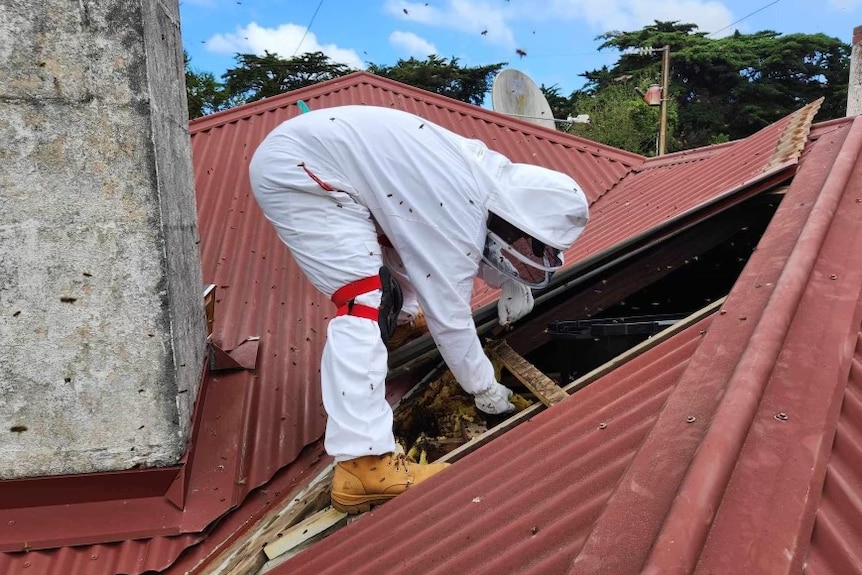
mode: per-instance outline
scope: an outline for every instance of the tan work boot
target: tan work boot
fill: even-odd
[[[397,326],[387,343],[387,348],[391,350],[399,347],[408,341],[424,334],[427,330],[427,325],[422,311],[419,311],[413,321],[408,323],[402,324]]]
[[[371,455],[337,463],[334,472],[331,494],[332,505],[335,509],[350,514],[366,512],[373,506],[383,503],[448,467],[450,463],[426,464],[413,463],[402,454],[389,453],[382,455]]]

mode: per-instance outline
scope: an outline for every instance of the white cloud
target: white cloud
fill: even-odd
[[[514,34],[508,22],[516,13],[505,3],[497,1],[490,2],[483,0],[448,0],[438,5],[428,5],[424,2],[406,2],[399,0],[385,0],[384,9],[392,15],[404,20],[424,25],[458,31],[469,34],[482,35],[488,42],[510,48],[515,46]]]
[[[216,34],[206,41],[205,48],[209,51],[223,54],[250,53],[261,55],[266,51],[277,54],[283,59],[309,52],[322,52],[335,62],[345,64],[355,69],[364,69],[366,65],[354,50],[339,47],[334,44],[321,44],[312,31],[305,34],[306,28],[295,24],[282,24],[275,28],[262,27],[254,21],[243,28],[239,28],[233,33]]]
[[[546,5],[545,16],[570,19],[583,19],[601,33],[613,30],[630,31],[636,30],[657,20],[696,24],[700,31],[709,33],[724,28],[734,21],[733,13],[719,0],[600,0],[551,0]],[[730,29],[724,32],[729,35],[734,30]],[[857,0],[831,0],[835,1],[859,1]]]
[[[394,46],[400,48],[409,56],[420,58],[424,58],[430,55],[439,53],[434,45],[423,38],[411,32],[395,31],[390,34],[389,39],[390,43]]]

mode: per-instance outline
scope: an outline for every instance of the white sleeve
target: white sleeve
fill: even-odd
[[[420,233],[422,241],[399,247],[399,252],[423,310],[429,330],[445,362],[462,388],[472,395],[487,390],[496,380],[492,364],[485,354],[478,337],[471,307],[473,280],[478,270],[475,255],[476,248],[447,236],[440,228],[425,227]],[[417,223],[413,223],[412,234],[417,234]]]

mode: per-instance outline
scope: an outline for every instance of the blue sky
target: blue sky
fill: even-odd
[[[580,73],[614,63],[618,55],[615,51],[598,51],[595,37],[608,30],[635,30],[657,19],[694,23],[717,38],[737,30],[747,33],[768,29],[784,33],[824,33],[850,44],[854,27],[862,24],[862,0],[427,0],[180,0],[182,36],[194,69],[212,72],[218,77],[235,63],[234,54],[273,52],[285,57],[319,49],[333,59],[361,70],[369,62],[392,66],[400,58],[424,58],[431,53],[458,58],[460,64],[473,66],[503,62],[529,75],[538,84],[557,85],[565,96],[583,85]],[[527,52],[521,58],[515,50]]]

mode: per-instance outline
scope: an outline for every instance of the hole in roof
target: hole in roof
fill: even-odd
[[[628,264],[623,264],[587,284],[574,289],[565,300],[550,303],[560,312],[554,321],[545,326],[548,336],[540,346],[520,350],[536,367],[564,385],[604,364],[660,331],[728,294],[751,256],[780,202],[781,194],[765,193],[754,197],[706,220],[644,252]]]

